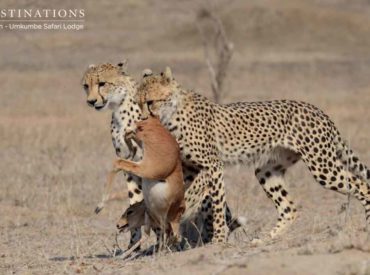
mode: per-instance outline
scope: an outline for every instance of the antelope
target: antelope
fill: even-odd
[[[109,181],[113,180],[115,174],[122,170],[137,175],[143,179],[142,189],[145,203],[141,206],[144,213],[144,231],[146,236],[129,249],[128,254],[135,250],[140,244],[146,240],[150,233],[150,229],[160,228],[162,233],[166,232],[168,241],[172,237],[172,241],[176,243],[180,238],[180,223],[181,217],[185,210],[185,202],[184,197],[185,187],[183,179],[182,166],[180,155],[179,147],[175,139],[166,128],[162,126],[158,118],[150,116],[146,119],[136,123],[136,130],[127,133],[126,139],[132,139],[143,148],[143,157],[141,161],[137,162],[124,159],[115,160],[113,166],[114,167],[110,174]],[[127,213],[131,210],[129,206]]]

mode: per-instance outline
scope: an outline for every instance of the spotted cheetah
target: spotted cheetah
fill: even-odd
[[[284,231],[296,219],[297,211],[291,195],[288,191],[284,177],[286,170],[298,161],[302,159],[318,183],[325,188],[354,196],[361,202],[365,209],[367,222],[370,223],[370,190],[369,185],[370,171],[353,153],[344,142],[334,124],[326,114],[311,104],[289,100],[282,100],[259,102],[242,102],[220,105],[212,102],[197,93],[183,89],[173,77],[169,67],[162,74],[149,75],[143,79],[138,92],[138,100],[147,104],[148,113],[159,116],[163,125],[174,135],[179,143],[183,162],[200,170],[192,184],[196,192],[205,186],[210,187],[212,203],[214,235],[212,242],[225,242],[227,235],[224,213],[225,201],[225,190],[223,178],[225,163],[241,163],[249,165],[254,164],[256,177],[269,198],[273,201],[278,212],[278,222],[268,235],[273,238]]]
[[[98,111],[108,109],[112,110],[111,128],[112,142],[118,157],[137,161],[141,159],[142,153],[139,147],[135,143],[130,147],[125,138],[125,134],[133,128],[134,122],[141,119],[141,111],[139,106],[135,100],[137,92],[138,84],[127,72],[127,61],[125,60],[115,65],[107,63],[96,65],[90,65],[84,74],[82,80],[82,84],[87,96],[87,104]],[[126,179],[128,190],[129,204],[131,205],[143,201],[142,186],[141,179],[131,174],[126,174]],[[183,168],[184,172],[184,180],[186,184],[191,183],[198,172],[197,167],[188,166]],[[188,208],[199,204],[198,198],[193,197],[195,192],[191,186],[185,194],[185,201]],[[96,213],[102,210],[106,201],[110,198],[109,194],[112,188],[111,184],[107,184],[104,189],[102,201],[97,205]],[[226,216],[230,226],[234,228],[241,226],[242,219],[233,219],[230,210],[226,206]],[[209,216],[209,208],[205,207],[209,204],[210,197],[205,195],[200,203],[203,217]],[[141,232],[139,228],[131,229],[130,247],[141,238]],[[213,233],[213,228],[209,221],[202,232],[206,237],[203,241],[208,242]],[[149,71],[144,71],[145,75]]]
[[[133,103],[133,98],[137,90],[138,84],[132,77],[128,75],[127,68],[127,59],[115,65],[109,63],[97,65],[90,65],[84,74],[82,80],[82,84],[87,96],[87,105],[98,111],[108,109],[112,110],[111,127],[112,142],[118,157],[125,158],[130,158],[138,161],[141,157],[141,150],[137,151],[134,157],[133,152],[136,147],[130,150],[124,137],[126,130],[132,128],[134,121],[140,120],[140,109],[138,105]],[[128,189],[129,204],[132,205],[143,200],[141,188],[141,179],[133,175],[125,173],[125,177]],[[108,183],[104,189],[102,200],[98,205],[95,212],[98,213],[103,209],[105,202],[109,199],[112,186]],[[129,248],[141,238],[141,233],[140,229],[132,229]]]

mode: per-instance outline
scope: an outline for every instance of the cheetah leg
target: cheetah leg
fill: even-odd
[[[186,205],[187,209],[191,209],[194,203],[197,204],[196,200],[193,198],[197,196],[200,197],[206,186],[209,191],[210,205],[212,215],[212,219],[208,219],[208,222],[212,221],[212,226],[214,233],[212,238],[212,242],[219,243],[226,242],[227,233],[227,229],[225,219],[225,200],[223,180],[223,167],[222,163],[217,163],[212,167],[207,168],[209,169],[202,169],[198,172],[193,181],[187,189],[185,197]]]
[[[225,188],[223,176],[223,163],[216,163],[211,167],[209,169],[209,174],[210,180],[208,180],[208,184],[211,200],[212,198],[212,208],[213,226],[213,230],[212,243],[226,243],[228,235],[228,228],[226,224],[225,215],[226,200],[225,195]]]
[[[233,216],[229,207],[227,203],[226,202],[226,207],[225,212],[226,222],[229,229],[229,235],[235,230],[240,227],[244,226],[246,223],[246,218],[242,216],[238,216],[237,218],[233,217]]]
[[[133,175],[129,175],[127,178],[127,186],[128,190],[129,204],[130,206],[137,203],[142,202],[144,199],[142,192],[142,183],[141,178],[138,177]],[[140,240],[142,236],[140,228],[135,228],[130,230],[131,235],[129,244],[129,248],[133,246],[134,244]],[[140,248],[141,247],[136,248],[139,250]]]
[[[202,239],[203,243],[209,243],[211,240],[213,236],[213,225],[212,204],[211,206],[212,201],[209,195],[207,194],[204,198],[202,202],[201,212],[203,220],[204,227],[202,229]],[[245,223],[245,218],[243,217],[233,218],[231,211],[229,207],[226,202],[225,213],[226,224],[229,230],[228,235],[230,235],[233,231],[241,226]]]
[[[295,220],[297,216],[297,211],[292,198],[290,194],[288,193],[286,183],[284,176],[286,169],[298,161],[299,157],[300,156],[291,151],[287,150],[281,152],[277,159],[271,160],[266,164],[255,170],[255,175],[269,198],[273,201],[278,212],[278,220],[276,225],[270,232],[269,234],[271,238],[275,238],[286,230]]]
[[[185,187],[185,201],[186,209],[185,213],[189,216],[184,218],[186,220],[190,217],[195,219],[195,224],[193,224],[196,228],[199,235],[195,236],[190,234],[189,236],[187,230],[184,231],[185,236],[184,237],[189,239],[191,242],[195,242],[199,243],[200,239],[203,244],[206,237],[208,238],[207,231],[204,224],[205,219],[204,216],[211,212],[203,209],[211,209],[211,200],[209,196],[208,188],[206,187],[207,183],[208,175],[204,171],[200,174],[198,169],[191,167],[187,166],[183,166],[184,179]],[[213,232],[212,221],[213,221],[212,216],[210,216],[211,228],[211,233]],[[207,239],[209,243],[210,240]]]
[[[347,170],[343,163],[332,154],[332,158],[323,158],[319,157],[315,159],[309,158],[305,156],[302,156],[303,160],[305,161],[314,177],[319,184],[325,188],[331,190],[336,191],[342,194],[347,194],[351,195],[360,201],[363,206],[364,206],[366,219],[366,225],[369,232],[370,218],[370,187],[368,183],[358,176]],[[316,165],[319,161],[320,165]]]
[[[185,197],[186,205],[187,209],[192,208],[194,203],[196,205],[199,200],[201,200],[201,206],[198,219],[196,225],[201,233],[202,241],[204,243],[209,243],[213,236],[213,221],[212,200],[209,193],[209,188],[206,187],[207,181],[207,175],[203,172],[203,179],[200,178],[201,174],[197,180],[197,182],[203,182],[199,185],[193,184],[194,178],[198,175],[199,171],[195,169],[189,167],[183,166],[184,175],[184,179],[186,187]],[[230,210],[226,202],[225,216],[226,218],[226,223],[229,228],[229,233],[230,233],[245,223],[245,218],[243,217],[233,218]]]
[[[212,240],[213,236],[213,216],[212,205],[212,201],[211,197],[207,194],[202,202],[201,212],[202,216],[202,228],[201,233],[202,241],[204,244],[208,243]]]
[[[302,143],[303,140],[293,134],[290,138],[291,142],[288,143],[293,149],[301,154],[303,160],[318,183],[325,188],[345,194],[351,195],[358,199],[364,207],[368,230],[370,223],[370,188],[369,183],[365,182],[364,175],[355,175],[356,172],[360,174],[351,163],[346,163],[346,157],[341,156],[345,146],[339,144],[334,141],[339,139],[339,133],[334,129],[326,127],[316,134],[315,139],[309,138]],[[344,153],[347,154],[351,155],[351,152]],[[361,170],[365,169],[363,165]]]

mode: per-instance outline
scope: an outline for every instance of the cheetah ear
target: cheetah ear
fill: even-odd
[[[171,69],[169,69],[171,68],[167,66],[165,69],[164,73],[163,74],[164,79],[168,82],[168,83],[172,81],[173,78]]]
[[[124,60],[118,63],[117,65],[122,74],[127,74],[128,65],[128,61],[129,60],[125,59]]]
[[[143,78],[153,75],[153,73],[151,69],[147,68],[142,71],[142,76]]]
[[[88,69],[92,69],[96,68],[96,65],[94,64],[90,64],[88,67]]]

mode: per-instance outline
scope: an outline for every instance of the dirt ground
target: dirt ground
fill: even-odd
[[[179,253],[164,253],[127,262],[112,256],[116,233],[115,222],[128,203],[124,201],[111,202],[100,215],[94,215],[94,208],[99,201],[107,172],[115,156],[110,136],[110,112],[99,113],[87,106],[80,80],[87,64],[109,61],[117,63],[124,58],[130,58],[129,72],[139,81],[141,70],[147,67],[157,71],[169,65],[180,84],[210,97],[210,85],[201,42],[194,20],[196,11],[203,5],[212,5],[223,21],[235,48],[226,85],[228,91],[223,97],[223,102],[293,99],[309,102],[323,109],[332,119],[364,163],[370,164],[370,3],[364,0],[280,1],[267,0],[197,1],[133,0],[117,1],[82,1],[77,5],[75,1],[19,1],[17,8],[44,7],[84,8],[86,13],[85,30],[77,32],[55,31],[0,31],[0,94],[1,98],[0,119],[0,274],[190,274],[370,274],[370,242],[366,234],[363,207],[354,199],[349,200],[344,195],[322,189],[314,180],[302,162],[288,171],[289,190],[298,205],[298,219],[282,238],[254,247],[249,240],[271,229],[278,218],[273,204],[263,192],[253,174],[253,167],[228,167],[226,173],[227,200],[234,214],[247,217],[246,227],[232,234],[227,245],[202,247]],[[119,235],[119,247],[126,248],[129,235]],[[4,7],[14,7],[14,1],[4,1]],[[122,178],[116,189],[125,190]]]

